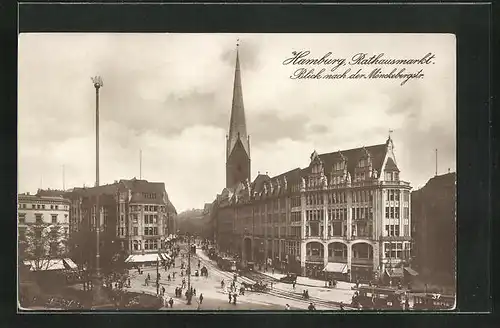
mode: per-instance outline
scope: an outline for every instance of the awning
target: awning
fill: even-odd
[[[402,278],[404,277],[404,273],[402,268],[393,268],[391,269],[386,269],[386,273],[389,277],[394,278]]]
[[[171,257],[166,253],[161,253],[160,256],[162,260],[166,261],[171,259]]]
[[[25,265],[29,266],[31,272],[32,271],[43,271],[62,270],[66,269],[64,264],[63,259],[52,259],[48,260],[40,260],[36,261],[34,260],[24,261]]]
[[[65,267],[69,269],[77,269],[78,267],[70,258],[66,258],[64,259],[63,259]]]
[[[417,276],[418,274],[418,272],[417,272],[411,268],[410,267],[406,267],[405,270],[406,271],[411,275],[413,276]]]
[[[328,263],[323,270],[325,272],[330,272],[339,273],[343,273],[341,274],[347,273],[347,264],[343,263],[339,263],[331,262],[332,263]]]
[[[153,254],[135,255],[131,255],[124,261],[127,263],[138,263],[151,262],[155,262],[159,260],[162,260],[157,253],[151,253]]]

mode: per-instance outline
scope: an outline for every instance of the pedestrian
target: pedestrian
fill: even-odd
[[[200,293],[199,300],[200,304],[202,304],[203,300],[203,295],[204,294]]]
[[[290,305],[288,304],[285,305],[285,310],[290,310]]]
[[[233,304],[236,305],[237,299],[237,295],[235,292],[233,295]]]
[[[229,291],[228,295],[229,297],[229,303],[231,303],[232,299],[232,295]]]
[[[296,289],[296,282],[294,281],[292,285],[294,290]]]
[[[162,294],[165,294],[165,288],[166,287],[162,286]]]
[[[340,302],[340,310],[343,311],[344,311],[344,306],[343,302]]]
[[[150,275],[148,272],[147,279],[150,280],[150,278],[151,280]]]
[[[171,309],[173,306],[173,304],[174,302],[172,298],[170,298],[168,303],[169,303]]]
[[[308,307],[309,312],[310,311],[312,311],[316,310],[316,309],[313,303],[311,302]]]
[[[149,286],[148,284],[148,280],[146,277],[145,279],[145,286]]]
[[[273,276],[275,272],[275,268],[273,267],[272,267],[272,272]]]
[[[193,295],[196,296],[196,290],[194,287],[193,291]]]
[[[167,279],[169,281],[171,281],[171,276],[172,275],[168,274]]]

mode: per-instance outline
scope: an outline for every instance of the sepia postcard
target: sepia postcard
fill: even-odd
[[[25,311],[142,310],[167,311],[230,311],[234,310],[311,311],[432,311],[456,309],[456,39],[454,34],[233,34],[140,33],[20,33],[18,47],[18,308]]]

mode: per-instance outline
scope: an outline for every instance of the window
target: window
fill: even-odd
[[[45,209],[45,205],[42,205],[42,209]]]
[[[50,209],[54,209],[54,206],[52,205],[50,205]]]
[[[133,241],[133,246],[134,250],[137,250],[135,251],[139,250],[139,242],[136,240]]]
[[[138,236],[138,227],[133,227],[133,234],[134,236]]]
[[[145,214],[144,217],[144,224],[149,224],[149,215]]]
[[[19,214],[18,218],[19,220],[19,224],[25,224],[25,214]]]
[[[52,218],[52,224],[57,224],[57,215],[54,215],[53,213]]]
[[[133,222],[136,223],[138,222],[138,214],[133,214]]]
[[[385,207],[385,217],[388,218],[390,217],[389,214],[390,216],[389,207]]]
[[[42,214],[35,214],[36,218],[36,223],[39,224],[43,223]]]

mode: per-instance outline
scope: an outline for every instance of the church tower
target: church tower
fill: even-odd
[[[226,188],[234,187],[238,182],[248,179],[250,182],[250,143],[246,128],[246,123],[243,100],[241,78],[239,58],[238,43],[237,48],[233,91],[233,95],[229,131],[229,135],[227,135],[226,158]]]

